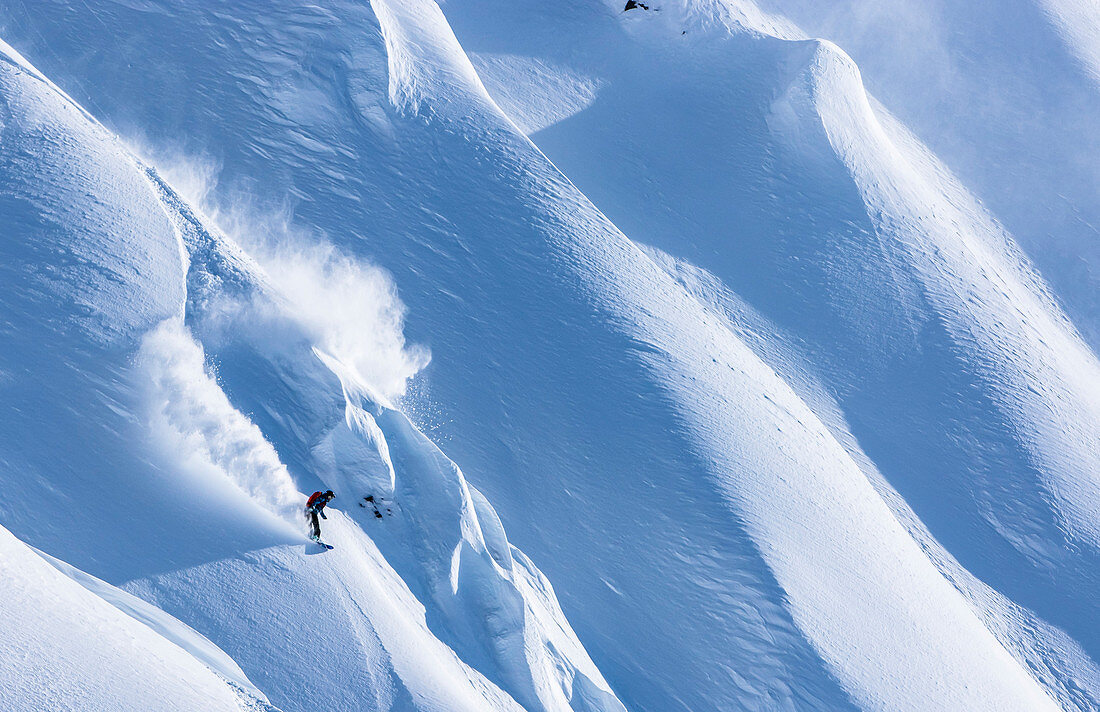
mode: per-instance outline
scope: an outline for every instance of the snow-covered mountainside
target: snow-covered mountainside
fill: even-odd
[[[1094,148],[1100,147],[1100,9],[1070,0],[965,3],[664,0],[626,9],[613,0],[235,0],[13,0],[0,14],[0,300],[0,709],[704,711],[709,710],[1100,710],[1100,315],[1096,304],[1100,210]],[[338,493],[321,527],[328,551],[305,539],[304,499],[318,488]]]

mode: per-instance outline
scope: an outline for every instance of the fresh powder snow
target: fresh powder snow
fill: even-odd
[[[0,512],[0,710],[700,712],[707,710],[1100,710],[1100,233],[1100,78],[1100,8],[1075,0],[965,3],[851,0],[566,0],[233,0],[11,0],[0,12]],[[307,539],[306,498],[327,488],[337,493],[320,523],[327,549]]]

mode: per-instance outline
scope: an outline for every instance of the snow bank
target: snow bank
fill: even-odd
[[[5,563],[0,583],[0,703],[11,712],[75,709],[104,712],[126,709],[196,709],[239,712],[268,710],[247,681],[223,656],[192,633],[165,637],[154,627],[139,621],[97,595],[110,587],[96,581],[94,592],[45,561],[7,531],[0,528],[0,555]],[[185,628],[157,611],[148,618],[179,633]],[[150,608],[139,604],[135,607],[149,615]],[[231,673],[232,677],[221,677],[212,670]],[[214,662],[213,670],[203,663]],[[127,595],[116,591],[118,599]]]
[[[146,625],[161,636],[186,651],[197,660],[240,690],[266,703],[265,695],[252,684],[234,661],[214,644],[185,624],[145,601],[42,552],[36,552],[50,565],[100,599],[110,604],[131,618]]]

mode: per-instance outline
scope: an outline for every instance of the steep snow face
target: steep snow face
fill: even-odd
[[[872,110],[853,64],[833,45],[813,41],[789,42],[746,36],[735,26],[746,17],[697,4],[684,8],[665,3],[660,13],[630,12],[597,31],[590,14],[566,9],[555,12],[466,5],[451,12],[457,31],[479,64],[482,50],[493,58],[482,70],[490,74],[512,57],[583,76],[602,89],[587,110],[542,130],[532,139],[629,234],[706,268],[766,316],[763,328],[791,334],[815,373],[806,378],[760,336],[755,347],[778,369],[807,381],[823,379],[844,412],[828,418],[829,399],[799,388],[860,460],[860,444],[878,467],[864,468],[877,483],[880,470],[951,553],[981,579],[1070,632],[1092,653],[1096,648],[1093,601],[1079,592],[1095,588],[1097,482],[1098,364],[1003,231],[941,164],[884,110]],[[1060,648],[1058,632],[1038,643],[1024,627],[1001,637],[1038,669]],[[1060,658],[1054,684],[1086,708],[1095,691],[1080,696],[1070,671],[1083,663],[1093,681],[1096,669],[1080,651]],[[566,52],[549,39],[563,34],[580,39]],[[1003,613],[982,613],[992,627],[1004,630]],[[721,314],[727,310],[704,292],[699,298]],[[524,93],[513,86],[503,105]]]
[[[182,316],[184,263],[178,238],[153,189],[119,142],[8,52],[0,65],[3,107],[3,202],[8,235],[3,244],[3,350],[0,361],[5,380],[1,395],[11,416],[2,422],[7,493],[2,508],[5,526],[28,543],[115,583],[139,572],[190,562],[223,549],[224,534],[201,529],[197,541],[181,542],[173,533],[190,527],[227,492],[218,488],[166,487],[165,460],[150,463],[151,454],[134,445],[145,440],[132,405],[139,396],[129,365],[145,332],[164,319]],[[246,510],[239,525],[230,524],[226,533],[240,532],[247,540],[270,537],[280,531]],[[104,547],[95,532],[113,532],[118,542]]]
[[[274,287],[259,269],[154,175],[166,204],[173,209],[189,259],[187,324],[209,344],[221,379],[244,409],[265,411],[273,418],[266,432],[289,453],[302,453],[301,470],[348,497],[351,516],[379,545],[387,562],[427,608],[427,627],[475,669],[529,709],[592,711],[621,710],[621,705],[571,629],[542,573],[510,545],[492,505],[469,488],[460,469],[359,374],[363,364],[346,363],[319,348],[330,340],[315,331],[319,320],[306,320],[295,306],[297,280]],[[202,354],[186,333],[156,333],[149,336],[168,350],[156,349],[152,362],[168,364],[171,384],[169,411],[184,415],[177,431],[200,434],[213,443],[218,466],[262,504],[283,488],[285,468],[272,461],[268,442],[234,435],[236,429],[259,430],[236,412],[202,368]],[[304,297],[316,306],[325,304],[325,284]],[[356,685],[349,685],[347,705],[361,692]],[[292,515],[269,503],[269,509],[287,519]],[[267,385],[275,383],[280,397],[272,399]],[[222,424],[211,436],[211,415]],[[360,610],[375,611],[378,605],[356,604]],[[512,705],[508,698],[480,704]],[[513,551],[523,559],[524,566],[514,566]],[[409,662],[399,659],[394,664],[399,673]],[[236,635],[231,624],[220,635]],[[296,681],[288,688],[299,689],[304,682]]]
[[[196,449],[204,463],[169,463],[181,482],[221,482],[236,504],[200,522],[230,529],[233,545],[188,561],[115,572],[113,579],[214,640],[276,705],[306,709],[321,664],[336,708],[653,710],[744,709],[1090,709],[1097,704],[1094,616],[1093,490],[1088,475],[1094,361],[991,222],[922,147],[869,106],[850,61],[826,42],[791,42],[798,28],[747,3],[690,3],[621,15],[619,3],[448,3],[371,3],[240,3],[213,11],[201,3],[44,3],[34,14],[5,10],[10,31],[104,117],[138,136],[169,176],[172,151],[194,151],[221,168],[205,207],[245,245],[269,242],[249,261],[157,177],[146,174],[186,252],[186,296],[160,342],[181,348],[165,370],[201,408],[161,408],[170,433],[215,438]],[[432,399],[398,398],[404,378],[427,361],[397,338],[383,340],[394,359],[355,359],[355,339],[329,339],[310,325],[329,308],[292,308],[312,283],[265,277],[260,266],[303,234],[329,241],[354,264],[366,257],[389,269],[408,306],[406,332],[432,349],[432,361],[413,382]],[[306,491],[329,485],[352,499],[325,528],[338,550],[306,557],[280,517],[284,477]],[[404,412],[445,411],[437,448]],[[1075,431],[1043,410],[1080,415]],[[375,516],[363,493],[390,501]],[[509,544],[504,528],[548,574]],[[271,477],[269,496],[251,475]],[[89,40],[81,22],[104,29]]]
[[[1052,501],[1052,522],[1065,532],[1067,541],[1094,553],[1100,550],[1100,481],[1097,477],[1100,437],[1100,363],[1084,344],[1012,246],[1009,238],[932,156],[895,124],[880,125],[863,96],[857,73],[851,64],[826,53],[815,58],[803,99],[812,97],[831,144],[851,170],[870,212],[880,216],[878,234],[896,240],[918,278],[932,310],[941,316],[947,331],[1017,439]],[[797,102],[800,88],[784,99]]]
[[[3,314],[0,399],[10,416],[0,426],[3,445],[4,523],[27,541],[120,581],[122,573],[175,565],[211,551],[213,536],[182,543],[171,531],[196,511],[180,494],[193,494],[183,482],[177,490],[158,480],[159,468],[133,440],[141,438],[132,410],[136,389],[128,365],[143,331],[181,311],[183,264],[179,241],[156,196],[122,146],[7,46],[0,44],[0,101],[2,105],[0,192],[6,224],[0,297]],[[179,622],[126,600],[126,594],[58,563],[55,570],[5,529],[3,538],[3,679],[0,699],[8,709],[112,709],[165,708],[260,709],[262,697],[224,653]],[[264,536],[265,527],[244,511],[242,519],[253,536]],[[218,496],[217,489],[196,496]]]
[[[221,709],[230,704],[259,708],[265,695],[283,710],[312,709],[320,690],[338,709],[507,710],[551,710],[617,711],[623,709],[571,630],[542,574],[509,544],[499,520],[484,497],[475,505],[459,469],[381,397],[370,395],[369,406],[385,427],[377,428],[364,408],[371,390],[354,375],[377,361],[356,362],[356,336],[328,339],[341,318],[311,319],[310,303],[294,303],[294,279],[275,290],[253,261],[218,234],[157,176],[6,45],[0,87],[5,113],[0,172],[11,229],[3,300],[12,352],[5,352],[5,399],[16,409],[33,390],[35,419],[5,422],[6,523],[53,553],[60,573],[13,572],[2,579],[11,607],[4,610],[5,661],[34,655],[33,665],[4,675],[4,692],[29,709],[65,707],[86,688],[91,709],[145,708]],[[432,577],[442,563],[423,552],[382,554],[354,521],[333,511],[332,533],[342,548],[321,560],[299,532],[304,495],[264,432],[235,408],[212,374],[188,323],[224,350],[248,349],[266,359],[289,398],[267,398],[263,373],[230,383],[258,397],[273,417],[291,400],[301,429],[279,440],[290,449],[327,447],[328,462],[369,468],[356,479],[335,478],[352,502],[371,492],[405,502],[397,520],[410,522],[407,535],[449,563],[450,597]],[[443,623],[425,621],[425,610],[394,566],[419,590],[418,571],[427,570],[431,593],[453,608]],[[390,462],[384,431],[395,422],[401,457],[384,471],[390,488],[373,489],[373,465]],[[314,349],[322,346],[351,352],[337,379]],[[345,398],[356,410],[342,439],[321,438],[342,414]],[[65,637],[59,625],[86,613],[73,643],[45,650],[51,639]],[[34,555],[5,531],[16,568]],[[73,561],[161,608],[141,602],[65,561]],[[37,594],[46,626],[21,614]],[[87,681],[96,661],[104,666],[103,680]],[[459,533],[439,529],[445,521],[462,521]],[[490,648],[490,659],[455,653]],[[103,642],[91,633],[100,625],[110,627]],[[252,325],[233,333],[237,317]],[[131,686],[133,676],[148,673],[148,680]],[[489,526],[490,550],[478,516]],[[401,327],[379,319],[373,328]],[[59,444],[59,431],[76,437]]]
[[[672,280],[617,234],[598,232],[601,216],[591,211],[589,220],[578,220],[562,204],[579,213],[584,203],[569,203],[571,195],[549,172],[542,175],[551,195],[540,200],[546,212],[559,222],[561,246],[597,304],[628,333],[654,349],[644,357],[690,427],[690,438],[734,511],[738,515],[789,598],[794,620],[857,701],[870,708],[923,708],[931,689],[964,706],[1055,707],[1045,694],[983,626],[964,600],[925,557],[843,450],[820,423],[753,353],[676,288]],[[426,64],[414,84],[420,88],[454,73]],[[982,650],[972,658],[965,653],[945,666],[945,651]],[[969,640],[965,647],[951,641],[957,634]],[[866,566],[857,585],[850,574]],[[886,669],[875,661],[896,660]]]

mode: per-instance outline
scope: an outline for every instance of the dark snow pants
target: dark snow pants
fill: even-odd
[[[317,511],[312,509],[307,510],[311,526],[311,538],[320,538],[320,526]]]

